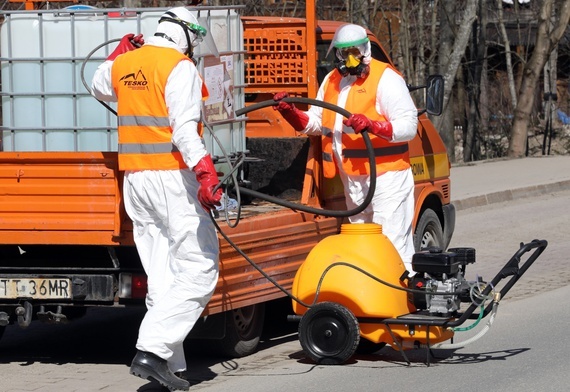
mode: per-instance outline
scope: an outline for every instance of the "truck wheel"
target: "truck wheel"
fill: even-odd
[[[439,219],[437,215],[433,210],[428,208],[422,214],[417,225],[414,237],[414,245],[416,252],[431,247],[436,247],[443,249],[444,245],[443,236],[443,230]]]
[[[350,310],[339,304],[332,302],[322,302],[311,307],[302,317],[299,326],[299,337],[300,343],[305,353],[314,361],[319,364],[328,365],[337,365],[342,364],[348,360],[355,352],[359,344],[360,338],[359,326],[357,320]]]
[[[262,303],[254,305],[248,306],[226,312],[225,317],[225,336],[220,340],[211,341],[217,346],[216,352],[223,356],[235,358],[243,357],[252,354],[256,351],[263,330],[265,310],[265,304]]]

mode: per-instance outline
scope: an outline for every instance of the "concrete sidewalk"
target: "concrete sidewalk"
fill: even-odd
[[[570,156],[542,156],[516,159],[484,161],[457,165],[453,165],[451,169],[451,200],[457,210],[469,208],[557,191],[570,189]]]

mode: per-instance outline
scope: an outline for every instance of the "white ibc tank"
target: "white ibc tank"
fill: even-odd
[[[95,69],[116,46],[116,42],[102,47],[85,60],[93,49],[107,41],[120,38],[128,33],[141,33],[146,36],[154,34],[159,17],[166,9],[107,10],[84,6],[73,6],[61,10],[41,11],[12,11],[4,13],[4,21],[0,30],[2,97],[2,151],[117,151],[116,116],[90,95],[84,84],[90,85]],[[236,13],[225,10],[207,10],[207,6],[195,15],[208,26],[221,53],[224,64],[244,63],[238,57],[243,47],[240,20]],[[217,125],[212,126],[217,137],[225,141],[223,148],[230,153],[245,151],[245,132],[241,123],[232,122],[233,112],[224,118],[211,118]],[[243,86],[243,69],[239,67],[226,67],[224,71],[231,84],[231,101],[239,107],[243,107],[243,93],[236,86]],[[201,48],[199,67],[202,74],[207,71],[203,63],[218,62],[205,48]],[[212,137],[205,133],[206,147],[216,156],[219,150]],[[108,104],[115,110],[115,104]]]

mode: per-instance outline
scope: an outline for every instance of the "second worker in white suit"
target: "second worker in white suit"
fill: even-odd
[[[383,231],[397,249],[408,271],[412,272],[411,262],[414,252],[412,226],[414,211],[414,182],[409,159],[407,142],[415,137],[417,130],[417,111],[404,80],[398,71],[388,64],[371,58],[371,45],[365,29],[352,23],[337,28],[331,46],[338,60],[337,67],[326,76],[319,89],[316,99],[334,104],[354,114],[343,122],[343,116],[315,105],[305,112],[298,109],[292,104],[281,100],[289,95],[284,92],[275,94],[276,108],[297,131],[312,135],[321,135],[323,154],[323,169],[325,177],[332,178],[337,172],[343,182],[347,208],[352,209],[361,204],[368,192],[370,181],[366,148],[359,132],[368,131],[376,152],[376,188],[372,202],[363,212],[349,218],[352,223],[367,223],[372,222],[382,225]]]

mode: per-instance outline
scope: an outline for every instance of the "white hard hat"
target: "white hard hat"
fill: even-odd
[[[334,47],[336,50],[336,55],[339,60],[345,60],[344,56],[341,55],[343,49],[351,48],[355,48],[359,49],[360,53],[363,57],[363,62],[367,64],[370,62],[371,54],[371,49],[370,42],[366,30],[360,26],[352,24],[345,24],[337,29],[329,48],[329,53]]]
[[[201,26],[196,18],[189,10],[184,7],[177,7],[167,10],[161,17],[155,35],[163,36],[176,44],[182,53],[192,52],[192,48],[197,46],[207,34],[207,30]],[[165,22],[172,22],[170,23],[163,23]]]

